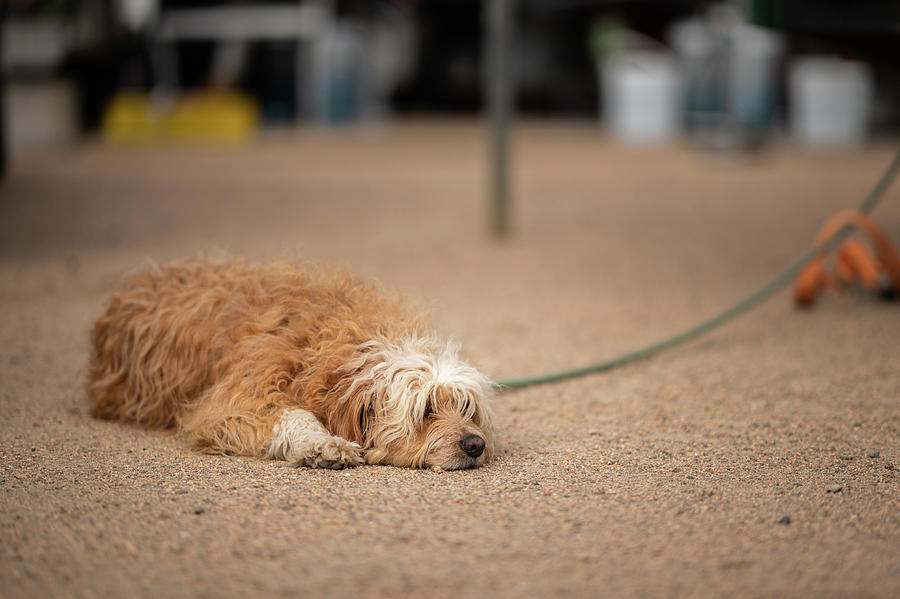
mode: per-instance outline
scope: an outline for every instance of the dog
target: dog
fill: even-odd
[[[483,466],[494,454],[492,399],[493,381],[460,358],[458,342],[443,342],[426,325],[424,316],[397,299],[338,270],[307,268],[286,262],[258,266],[239,260],[215,262],[192,260],[144,268],[127,277],[92,328],[87,387],[92,416],[161,428],[177,427],[196,448],[208,453],[278,459],[307,467],[339,469],[366,463],[451,470]]]

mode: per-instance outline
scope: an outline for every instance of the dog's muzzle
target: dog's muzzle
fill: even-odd
[[[483,439],[476,435],[467,435],[460,440],[459,445],[462,451],[469,456],[473,458],[479,457],[483,452],[485,447],[485,443]]]

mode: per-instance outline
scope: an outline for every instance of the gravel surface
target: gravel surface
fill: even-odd
[[[685,347],[607,374],[503,394],[497,400],[499,456],[475,471],[437,472],[366,466],[343,472],[296,469],[277,462],[200,455],[172,433],[90,419],[81,387],[89,327],[118,277],[144,260],[227,252],[257,260],[284,257],[341,264],[425,306],[440,331],[460,338],[470,359],[495,378],[555,370],[606,358],[680,330],[736,300],[802,252],[827,216],[860,200],[891,158],[890,144],[853,154],[811,155],[780,147],[754,158],[714,157],[688,149],[628,150],[609,144],[591,125],[524,125],[516,135],[514,236],[501,244],[487,238],[484,132],[473,123],[410,123],[380,131],[295,133],[263,139],[248,148],[108,148],[99,145],[19,156],[0,195],[0,596],[37,597],[427,597],[898,597],[900,592],[900,307],[855,293],[828,296],[811,311],[796,311],[784,292],[755,312]],[[900,186],[895,186],[874,216],[900,240]]]

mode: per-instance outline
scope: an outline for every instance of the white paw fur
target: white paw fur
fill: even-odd
[[[276,459],[283,459],[296,465],[303,465],[313,468],[341,469],[358,465],[364,462],[359,445],[337,436],[330,434],[311,412],[301,409],[285,410],[279,423],[274,427],[272,440],[267,453],[268,457]]]

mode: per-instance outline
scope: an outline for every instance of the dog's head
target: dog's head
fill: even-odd
[[[494,450],[491,403],[494,388],[490,379],[459,358],[457,343],[440,344],[433,337],[413,337],[398,345],[381,339],[361,345],[356,357],[343,367],[342,388],[338,401],[342,422],[334,428],[362,445],[368,463],[418,468],[433,467],[450,470],[480,466],[490,459]]]

